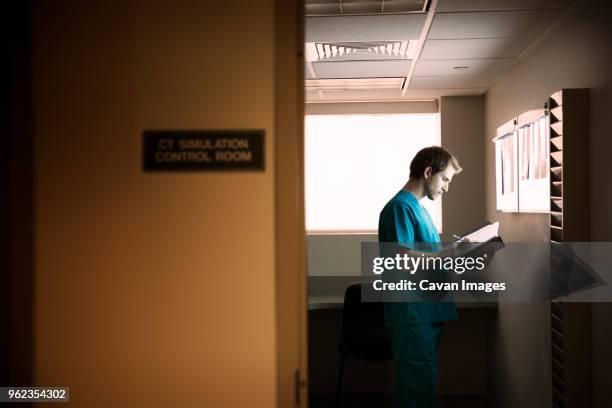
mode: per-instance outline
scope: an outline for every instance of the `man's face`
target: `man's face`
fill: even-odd
[[[431,174],[432,171],[430,167],[427,167],[424,174],[424,182],[425,194],[430,200],[434,200],[442,196],[442,194],[447,192],[449,188],[449,185],[455,173],[455,171],[450,163],[445,169],[435,174]]]

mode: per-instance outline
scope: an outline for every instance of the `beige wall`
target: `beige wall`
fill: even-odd
[[[495,197],[494,147],[491,141],[497,127],[527,109],[542,107],[548,95],[561,88],[591,88],[591,117],[590,122],[591,144],[591,180],[584,180],[591,186],[591,207],[584,210],[591,212],[591,241],[612,241],[612,185],[609,181],[609,162],[612,149],[612,88],[611,81],[612,63],[610,13],[609,5],[603,1],[588,1],[549,35],[538,47],[533,49],[512,71],[503,77],[486,95],[486,120],[484,140],[486,164],[486,209],[488,218],[501,220],[501,232],[506,241],[548,241],[548,216],[533,214],[502,214],[496,212]],[[548,357],[550,352],[550,311],[547,305],[500,304],[499,312],[494,375],[491,380],[492,388],[505,407],[550,406],[550,365]],[[612,355],[608,341],[612,333],[611,304],[592,305],[594,402],[596,407],[607,406],[612,397],[608,382],[612,375]]]
[[[484,199],[484,190],[483,186],[484,174],[483,150],[480,142],[483,132],[483,120],[484,98],[480,96],[442,96],[440,109],[441,115],[441,145],[452,152],[458,159],[463,168],[462,172],[454,177],[448,192],[443,199],[443,240],[449,241],[453,234],[461,234],[485,222]]]
[[[274,47],[273,0],[228,2],[173,1],[133,2],[87,1],[36,1],[33,19],[35,178],[35,259],[34,384],[71,386],[73,406],[106,407],[204,406],[217,407],[273,406],[275,398],[274,210]],[[266,171],[260,172],[143,173],[141,159],[142,129],[228,129],[255,128],[266,130]]]
[[[307,236],[308,260],[308,276],[357,276],[361,275],[361,242],[377,242],[378,238],[377,234],[348,234],[344,235],[336,234],[322,234],[312,235]]]

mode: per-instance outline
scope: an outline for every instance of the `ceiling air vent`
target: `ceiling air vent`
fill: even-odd
[[[405,79],[404,77],[391,77],[389,78],[362,78],[340,79],[313,79],[305,81],[305,88],[307,91],[354,90],[373,90],[396,89],[401,89]]]
[[[351,14],[355,15],[372,14],[397,13],[407,13],[424,12],[428,10],[429,0],[395,0],[391,1],[379,0],[305,0],[305,7],[306,15],[342,15]]]
[[[305,44],[306,62],[361,60],[377,60],[400,59],[414,59],[417,41],[402,40],[404,41],[385,41],[363,42],[343,42],[331,43],[311,42]]]

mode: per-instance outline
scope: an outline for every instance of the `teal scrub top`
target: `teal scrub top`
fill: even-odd
[[[405,247],[415,249],[415,243],[427,243],[432,244],[431,251],[441,250],[441,240],[436,228],[427,210],[423,208],[418,199],[410,192],[401,190],[386,204],[379,216],[378,237],[379,242],[385,242],[398,243]],[[395,326],[418,323],[433,323],[457,319],[455,303],[450,301],[442,302],[385,302],[384,306],[386,322],[388,326]],[[420,244],[418,250],[424,250]]]

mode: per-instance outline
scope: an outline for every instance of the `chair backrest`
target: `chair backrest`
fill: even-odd
[[[348,354],[352,354],[354,357],[377,360],[392,359],[391,343],[389,330],[385,325],[384,308],[382,302],[361,302],[362,285],[366,285],[366,283],[354,283],[346,288],[344,299],[344,304],[342,316],[342,341]]]

